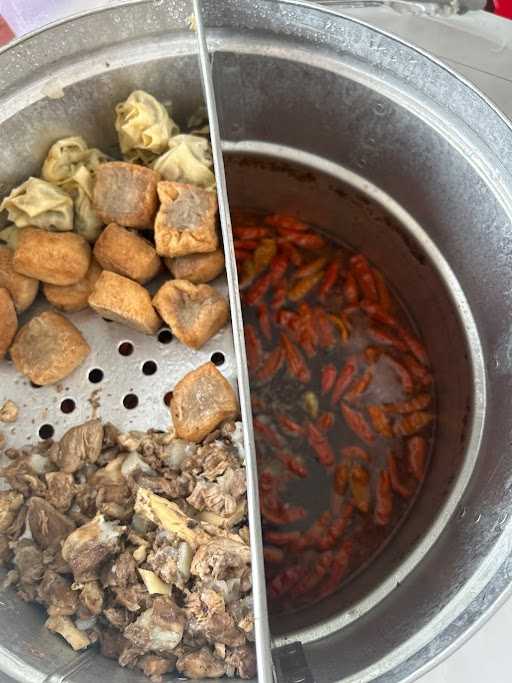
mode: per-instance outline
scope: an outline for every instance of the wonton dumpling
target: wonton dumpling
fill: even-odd
[[[41,175],[44,180],[57,185],[61,185],[65,190],[67,183],[72,182],[77,171],[83,166],[88,170],[93,172],[99,164],[108,160],[108,157],[99,150],[94,148],[89,148],[85,140],[79,136],[74,136],[59,140],[52,145],[43,164]]]
[[[118,134],[120,147],[125,158],[131,162],[140,160],[147,164],[167,149],[171,136],[179,134],[179,128],[170,117],[165,107],[151,95],[140,89],[131,93],[127,99],[116,106],[116,116],[115,127]]]
[[[166,180],[193,184],[205,188],[215,188],[215,177],[211,169],[213,164],[211,148],[208,140],[194,135],[181,134],[171,139],[169,143],[169,150],[155,161],[152,166],[154,170],[161,174],[162,178]]]
[[[4,199],[0,205],[0,211],[6,209],[10,220],[19,228],[29,226],[58,231],[69,231],[73,229],[73,202],[70,196],[60,188],[38,178],[30,177],[26,182],[11,191],[10,195]]]
[[[81,166],[72,179],[73,189],[71,189],[71,183],[67,183],[65,187],[70,189],[70,193],[74,200],[75,226],[76,232],[90,242],[94,242],[100,234],[103,224],[95,210],[92,201],[94,185],[94,174],[84,166]]]
[[[94,241],[98,236],[103,225],[92,206],[92,195],[94,183],[94,172],[100,164],[109,160],[99,149],[89,148],[85,140],[79,136],[74,136],[57,141],[50,149],[42,169],[42,177],[46,180],[59,186],[74,199],[75,231],[90,242]]]

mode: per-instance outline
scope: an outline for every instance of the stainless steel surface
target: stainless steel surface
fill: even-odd
[[[246,462],[248,507],[252,563],[254,623],[256,639],[256,650],[258,669],[258,679],[263,683],[271,683],[273,678],[272,663],[270,652],[270,640],[262,546],[262,537],[259,507],[258,477],[252,419],[251,404],[241,305],[238,293],[238,279],[234,248],[230,213],[216,101],[211,69],[211,61],[207,44],[207,30],[203,23],[201,0],[193,0],[199,49],[199,58],[201,69],[201,76],[208,115],[219,206],[219,212],[224,246],[235,356],[237,365],[238,387],[243,427]]]
[[[508,123],[483,98],[449,70],[421,52],[359,21],[298,2],[210,1],[204,4],[221,120],[239,195],[300,209],[317,223],[334,226],[354,245],[363,245],[401,292],[425,334],[439,374],[440,438],[434,465],[414,511],[385,552],[337,596],[296,624],[275,624],[281,643],[302,633],[306,658],[317,681],[408,681],[478,623],[509,586],[511,529],[507,509],[512,497],[512,469],[509,463],[512,421],[507,399],[511,384],[510,219],[512,212],[512,134]],[[192,34],[172,31],[188,15],[184,2],[166,6],[157,1],[128,4],[45,31],[38,38],[15,46],[0,56],[0,127],[2,180],[7,188],[38,167],[50,140],[79,129],[91,143],[106,147],[114,140],[111,106],[139,83],[157,95],[180,91],[175,110],[181,121],[201,98]],[[94,657],[77,657],[40,628],[41,618],[32,608],[7,599],[0,626],[1,665],[12,677],[27,681],[58,680],[81,683],[95,679],[134,680],[135,675]],[[402,227],[391,233],[383,218],[366,213],[364,221],[339,222],[347,184],[373,196]],[[241,163],[237,151],[276,156],[297,166],[294,172]],[[266,188],[266,199],[253,188]]]
[[[450,17],[471,11],[482,10],[485,6],[485,0],[379,0],[316,0],[315,4],[343,11],[344,9],[353,8],[367,8],[384,7],[392,9],[399,13],[432,17]]]

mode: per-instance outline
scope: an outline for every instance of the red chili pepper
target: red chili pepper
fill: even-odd
[[[247,355],[248,366],[253,372],[257,369],[261,363],[262,359],[262,347],[259,339],[253,326],[248,324],[244,326],[244,331]]]
[[[267,521],[277,526],[282,525],[292,524],[306,517],[307,513],[303,506],[292,506],[278,501],[278,505],[274,507],[266,507],[263,503],[261,506],[261,513],[263,518]]]
[[[241,249],[235,248],[235,258],[237,262],[237,264],[241,264],[252,256],[251,252]]]
[[[291,229],[299,231],[304,231],[309,229],[309,226],[295,217],[283,214],[279,214],[271,214],[266,217],[264,222],[269,225],[276,228],[282,228]]]
[[[350,540],[346,540],[335,555],[334,561],[328,579],[324,584],[317,597],[324,597],[330,594],[338,588],[343,578],[348,571],[349,567],[350,558],[352,551],[352,543]]]
[[[408,393],[412,393],[414,390],[414,382],[408,369],[399,361],[392,356],[388,354],[384,354],[384,357],[387,363],[394,371],[401,383],[404,392]]]
[[[313,275],[317,273],[323,269],[327,261],[327,257],[321,256],[310,261],[298,268],[293,275],[293,279],[301,279]]]
[[[245,240],[258,240],[264,237],[269,236],[271,231],[267,228],[263,227],[233,227],[233,233],[235,238]]]
[[[301,279],[295,282],[289,290],[287,295],[290,300],[294,302],[300,301],[302,299],[315,287],[322,277],[322,272],[316,272]]]
[[[321,373],[321,394],[324,395],[328,394],[331,390],[333,386],[336,379],[337,373],[336,367],[332,363],[323,367]]]
[[[378,269],[372,268],[372,271],[377,289],[378,295],[378,299],[380,306],[383,311],[389,312],[392,307],[392,299],[384,278]]]
[[[341,410],[347,425],[357,436],[369,444],[373,443],[375,437],[368,423],[362,414],[362,413],[352,408],[346,404],[342,403],[341,406]]]
[[[259,242],[255,240],[242,240],[234,239],[234,249],[241,249],[251,251],[255,250],[259,246]]]
[[[395,421],[394,430],[396,436],[407,436],[412,435],[424,428],[433,420],[433,414],[423,411],[417,411],[402,416],[396,423]]]
[[[430,386],[432,382],[432,375],[424,366],[420,364],[412,354],[404,354],[402,357],[402,361],[404,365],[415,379],[424,387]]]
[[[260,304],[258,307],[258,311],[257,313],[261,331],[267,340],[271,341],[272,337],[271,323],[270,318],[266,304]]]
[[[340,515],[331,525],[329,529],[328,533],[332,541],[336,541],[340,539],[343,535],[353,515],[354,510],[354,506],[350,503],[346,503]]]
[[[361,254],[353,256],[349,261],[356,279],[365,299],[376,302],[378,299],[378,295],[376,286],[372,271],[365,256]]]
[[[294,543],[300,542],[301,538],[301,534],[297,531],[282,531],[266,530],[264,533],[264,539],[270,543],[277,546],[285,546]]]
[[[245,295],[245,302],[249,305],[253,305],[257,303],[264,297],[270,286],[272,276],[270,272],[267,272],[258,279],[248,290]]]
[[[326,314],[321,308],[318,307],[314,309],[315,322],[318,335],[319,345],[324,349],[328,349],[334,346],[336,343],[335,331],[333,325]]]
[[[287,296],[287,286],[284,284],[276,287],[271,303],[271,307],[273,310],[277,310],[281,308],[281,306],[285,303]]]
[[[380,344],[384,344],[395,348],[400,351],[406,351],[407,347],[404,341],[400,338],[388,330],[375,325],[371,325],[368,330],[369,335],[372,339]]]
[[[291,436],[305,436],[305,428],[287,416],[283,414],[277,414],[276,418],[281,427]]]
[[[293,588],[303,577],[306,571],[305,567],[298,565],[288,567],[278,574],[271,580],[269,588],[270,596],[271,598],[276,599],[288,594]]]
[[[406,414],[420,410],[423,410],[429,406],[431,402],[431,395],[427,393],[419,393],[418,395],[408,400],[400,402],[384,404],[383,410],[388,413]]]
[[[307,435],[308,443],[315,452],[317,458],[320,463],[325,466],[328,467],[334,464],[335,459],[334,454],[327,438],[316,426],[309,422],[307,424]]]
[[[393,500],[390,477],[389,473],[385,470],[382,470],[379,475],[379,479],[377,484],[374,520],[377,525],[382,526],[388,525],[391,519],[393,507]]]
[[[280,548],[275,547],[271,546],[264,546],[263,551],[264,559],[265,563],[274,564],[282,564],[285,559],[285,555],[284,551]]]
[[[407,499],[411,497],[413,491],[401,481],[396,457],[391,451],[388,455],[388,468],[392,489],[398,493],[403,498]]]
[[[387,312],[377,303],[364,300],[360,302],[360,308],[371,318],[382,324],[395,328],[398,326],[398,322],[396,318]]]
[[[315,423],[316,426],[320,431],[325,432],[329,431],[334,425],[335,419],[333,412],[325,412],[319,416]]]
[[[287,309],[280,309],[276,315],[276,320],[277,324],[286,328],[294,333],[297,332],[299,325],[299,315],[294,311]]]
[[[331,397],[331,405],[337,404],[343,394],[348,387],[357,369],[357,361],[355,357],[351,357],[346,362],[344,366],[341,370],[335,383]]]
[[[349,271],[346,276],[345,281],[343,287],[343,292],[345,300],[348,304],[354,304],[358,302],[359,298],[359,293],[356,280],[353,274]]]
[[[307,469],[299,458],[287,452],[279,451],[276,455],[281,462],[285,465],[289,471],[295,474],[301,478],[306,478],[309,474]]]
[[[325,239],[318,234],[305,232],[300,232],[293,230],[281,230],[282,237],[280,238],[280,243],[293,242],[293,244],[307,250],[315,250],[322,249],[326,244]]]
[[[429,365],[429,360],[428,355],[425,348],[421,342],[413,335],[409,331],[402,327],[399,330],[400,337],[402,338],[408,348],[422,365],[428,367]]]
[[[283,442],[282,437],[278,434],[276,430],[269,425],[263,422],[259,419],[255,417],[253,420],[253,424],[255,432],[263,437],[268,443],[274,447],[278,448],[282,448]]]
[[[338,259],[331,261],[326,270],[322,281],[319,287],[318,296],[320,300],[324,299],[327,294],[331,291],[337,280],[339,276],[340,270],[340,262]]]
[[[282,349],[278,346],[271,352],[259,370],[256,376],[260,382],[266,382],[270,380],[275,376],[282,366],[284,361],[284,354]]]
[[[287,256],[289,260],[295,267],[299,267],[303,262],[303,256],[291,243],[287,242],[281,242],[281,248],[283,252]]]
[[[365,450],[358,446],[348,446],[342,448],[341,451],[342,457],[348,459],[360,459],[369,462],[371,458]]]
[[[350,469],[346,463],[341,463],[336,466],[333,479],[333,485],[335,490],[338,495],[343,496],[347,488],[349,480],[350,473]]]
[[[291,597],[295,600],[309,593],[318,586],[327,574],[333,563],[334,559],[332,552],[328,550],[322,553],[313,567],[302,579],[300,582],[296,583],[290,594]]]
[[[281,345],[284,351],[290,373],[301,382],[306,384],[310,382],[311,378],[311,373],[304,360],[300,352],[283,332],[281,335]]]
[[[278,253],[273,258],[269,267],[272,276],[271,280],[273,285],[279,285],[281,282],[285,274],[288,267],[289,260],[287,255],[283,253]]]
[[[371,369],[367,369],[364,373],[360,378],[356,380],[348,392],[344,396],[345,400],[351,402],[356,400],[360,396],[364,393],[371,383],[373,377],[373,373]]]
[[[407,460],[409,469],[416,479],[421,482],[424,477],[428,450],[426,441],[423,437],[417,436],[412,436],[407,443]]]
[[[367,408],[375,431],[385,438],[393,438],[393,430],[388,418],[382,406],[376,405],[368,405]]]

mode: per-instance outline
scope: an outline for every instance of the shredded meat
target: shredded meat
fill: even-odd
[[[235,440],[237,429],[233,422],[226,422],[198,443],[157,431],[120,433],[115,427],[92,420],[67,432],[60,443],[45,443],[33,448],[5,452],[9,462],[0,473],[11,489],[0,493],[0,562],[8,571],[3,587],[15,586],[20,599],[40,603],[48,613],[46,627],[66,640],[73,649],[82,650],[98,640],[101,654],[117,660],[121,666],[140,670],[154,683],[161,683],[170,671],[192,678],[255,677],[254,636],[248,532],[245,519],[246,471]]]

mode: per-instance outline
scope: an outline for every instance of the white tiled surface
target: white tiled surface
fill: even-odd
[[[485,92],[503,111],[512,117],[512,23],[484,13],[471,13],[461,17],[446,19],[425,19],[398,14],[386,9],[366,9],[360,10],[350,10],[352,14],[415,43],[446,61]],[[512,683],[512,600],[509,600],[472,638],[447,659],[420,679],[420,683]],[[109,4],[108,0],[0,0],[0,13],[10,20],[12,27],[22,32],[30,30],[34,27],[83,10]],[[11,683],[8,679],[0,675],[0,683]],[[461,39],[454,39],[457,33]]]

